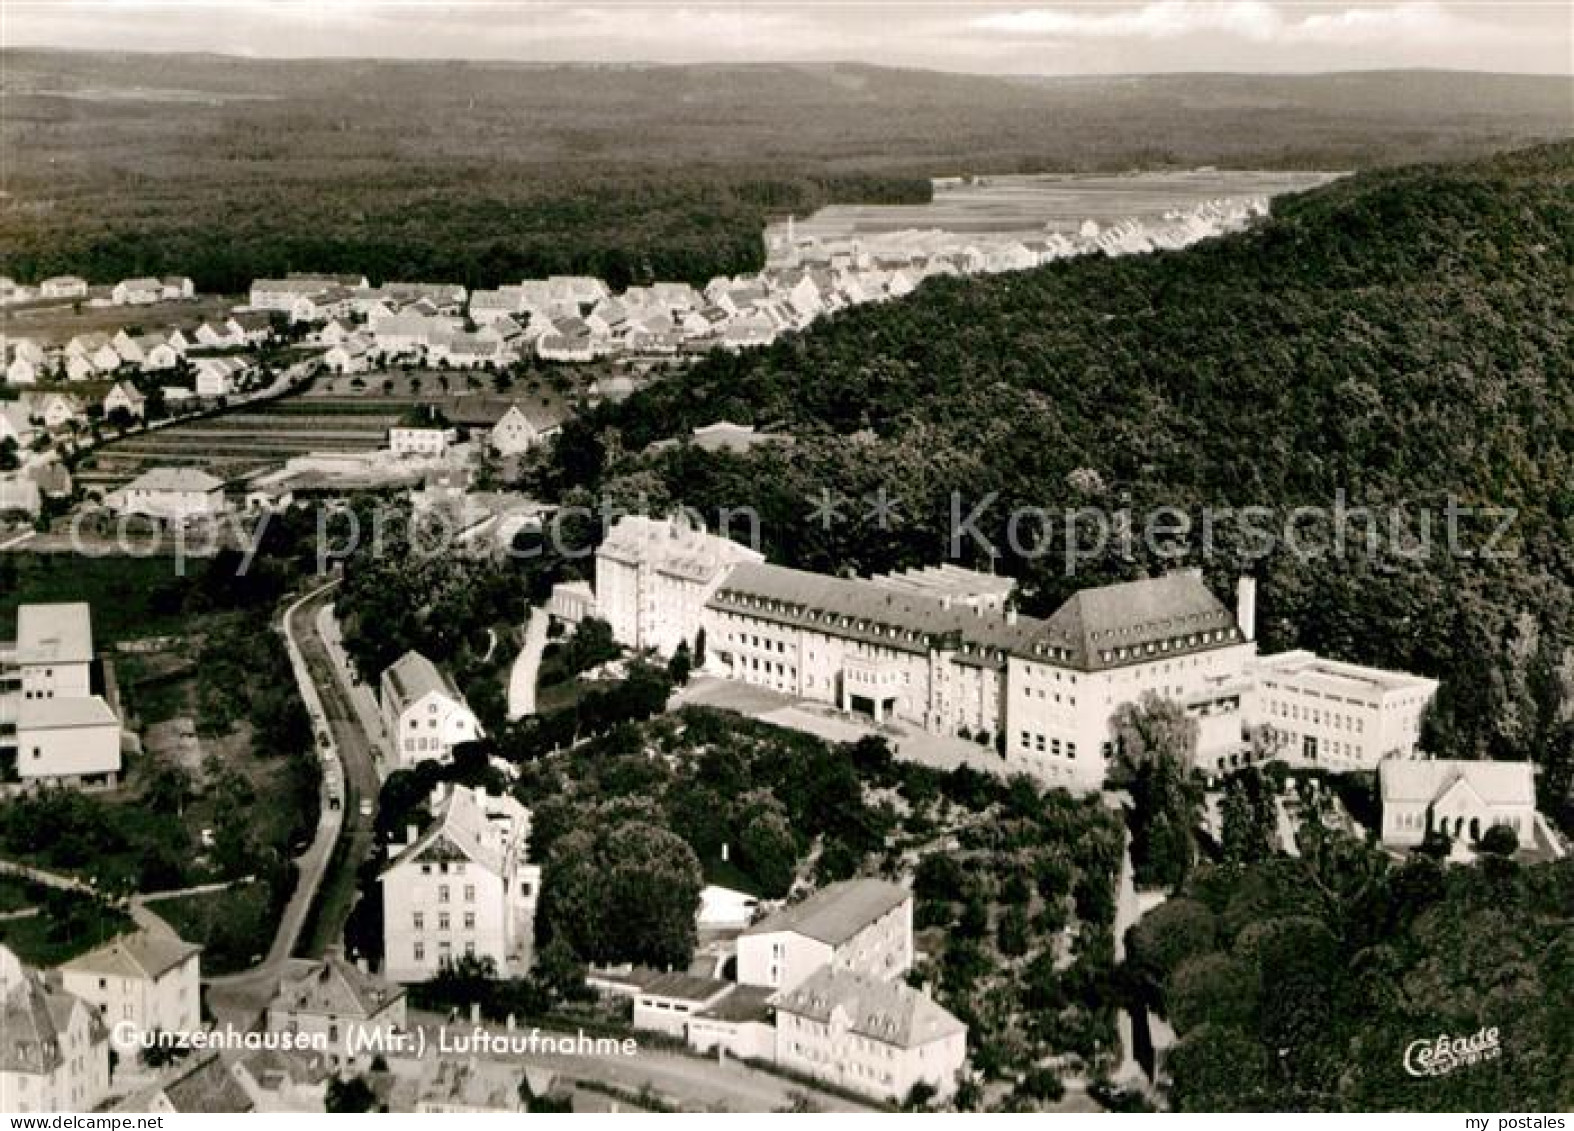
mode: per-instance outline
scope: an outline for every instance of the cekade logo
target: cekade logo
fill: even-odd
[[[1502,1050],[1498,1027],[1484,1027],[1476,1033],[1467,1037],[1451,1037],[1444,1033],[1434,1039],[1420,1039],[1412,1042],[1405,1048],[1404,1067],[1410,1075],[1418,1077],[1437,1077],[1446,1075],[1459,1068],[1498,1058]]]

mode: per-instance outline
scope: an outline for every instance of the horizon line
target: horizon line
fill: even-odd
[[[1574,63],[1567,72],[1497,70],[1440,66],[1356,67],[1331,69],[1217,70],[1080,71],[1076,72],[982,71],[877,62],[855,58],[726,60],[721,58],[678,62],[655,59],[535,59],[501,56],[306,54],[259,54],[213,50],[166,50],[131,47],[88,47],[43,43],[0,43],[0,55],[15,52],[180,58],[202,58],[260,64],[354,62],[380,64],[461,64],[549,68],[688,69],[721,68],[736,70],[797,67],[862,67],[875,70],[995,79],[1126,79],[1166,77],[1303,78],[1341,75],[1422,74],[1565,80],[1574,75]]]

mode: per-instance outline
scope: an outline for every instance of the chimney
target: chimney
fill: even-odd
[[[1249,641],[1255,640],[1256,632],[1255,620],[1256,616],[1256,580],[1248,576],[1242,576],[1238,579],[1237,590],[1237,620],[1244,638]]]
[[[412,823],[406,825],[406,844],[413,844],[419,839],[419,831],[418,826]]]

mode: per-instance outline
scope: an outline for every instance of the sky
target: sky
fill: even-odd
[[[206,52],[265,57],[382,57],[687,63],[854,60],[876,64],[980,73],[1061,75],[1190,71],[1285,73],[1413,67],[1574,75],[1574,3],[1552,2],[1449,3],[1442,0],[1146,0],[1016,4],[989,0],[838,2],[655,3],[645,0],[575,3],[491,0],[0,0],[0,46]]]

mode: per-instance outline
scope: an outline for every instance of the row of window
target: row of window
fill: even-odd
[[[453,944],[445,940],[437,943],[436,953],[440,962],[453,956]],[[414,962],[423,964],[426,960],[426,947],[424,942],[418,941],[412,945],[412,957]],[[473,956],[477,953],[474,941],[466,941],[463,945],[463,953],[467,956]]]
[[[1041,733],[1036,733],[1023,730],[1020,734],[1019,745],[1021,749],[1050,754],[1057,757],[1061,756],[1063,751],[1061,738],[1048,738],[1046,746],[1046,736]],[[1077,754],[1077,743],[1068,740],[1064,744],[1064,757],[1075,758]]]
[[[448,912],[440,912],[437,916],[437,930],[444,931],[451,929],[451,918]],[[414,930],[425,930],[425,913],[420,911],[414,911],[412,915],[412,925]],[[472,912],[465,912],[463,916],[463,930],[473,930],[476,926],[476,915]]]

